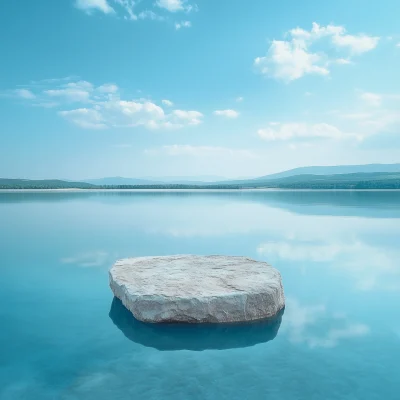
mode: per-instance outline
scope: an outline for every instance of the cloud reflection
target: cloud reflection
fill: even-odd
[[[331,348],[337,346],[341,341],[349,339],[362,337],[368,334],[370,330],[368,326],[364,324],[352,321],[343,314],[333,314],[329,313],[324,304],[308,305],[303,305],[293,298],[288,298],[286,302],[286,308],[282,326],[282,332],[286,333],[289,339],[293,343],[305,344],[311,348],[323,347],[324,348]]]
[[[104,251],[97,251],[93,252],[82,253],[75,256],[67,257],[60,260],[62,264],[73,264],[77,265],[81,267],[97,267],[105,265],[109,257],[108,253]]]
[[[268,257],[274,257],[282,260],[297,261],[308,261],[318,263],[328,263],[335,271],[344,272],[354,280],[357,289],[365,291],[379,289],[390,291],[391,290],[400,290],[400,268],[397,260],[400,260],[400,251],[392,248],[389,249],[372,245],[355,239],[344,242],[334,241],[330,242],[326,241],[305,240],[303,236],[303,240],[298,240],[272,241],[260,244],[257,249],[258,254]]]

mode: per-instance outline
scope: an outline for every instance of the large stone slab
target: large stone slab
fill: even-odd
[[[135,318],[141,321],[154,323],[161,322],[218,323],[240,322],[258,320],[275,316],[284,306],[285,302],[280,273],[268,264],[243,257],[217,256],[174,255],[175,256],[129,258],[117,261],[110,271],[110,286],[115,296],[131,311]]]

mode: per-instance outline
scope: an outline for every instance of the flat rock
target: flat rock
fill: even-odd
[[[176,255],[172,256],[127,258],[116,262],[110,271],[110,286],[115,296],[120,299],[126,308],[130,310],[135,318],[141,321],[154,323],[165,322],[214,323],[240,322],[258,320],[275,316],[284,308],[285,302],[280,273],[268,264],[243,257],[231,256],[213,256]]]

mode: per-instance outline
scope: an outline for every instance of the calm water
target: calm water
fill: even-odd
[[[400,397],[400,192],[351,192],[141,193],[86,193],[0,193],[0,322],[0,399],[88,399],[183,399],[286,399],[394,400]],[[229,327],[154,327],[135,322],[118,301],[113,300],[108,284],[107,270],[116,259],[129,256],[162,255],[178,253],[243,255],[270,262],[281,271],[287,300],[286,310],[279,320],[269,323]]]

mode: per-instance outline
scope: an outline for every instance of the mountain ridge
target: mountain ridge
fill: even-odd
[[[342,188],[346,189],[359,188],[388,188],[396,189],[400,188],[400,164],[368,164],[362,165],[307,167],[301,167],[275,174],[271,174],[256,178],[239,180],[230,180],[215,182],[191,181],[171,182],[155,181],[137,178],[128,178],[118,177],[102,178],[76,182],[55,179],[45,180],[14,179],[0,178],[0,188],[5,189],[9,188],[20,189],[24,188],[47,189],[55,188],[102,189],[143,189],[147,188],[164,189],[181,189],[200,188],[213,189],[280,188],[305,189],[309,188],[316,189],[337,189]],[[343,173],[327,174],[332,171],[338,171]]]

